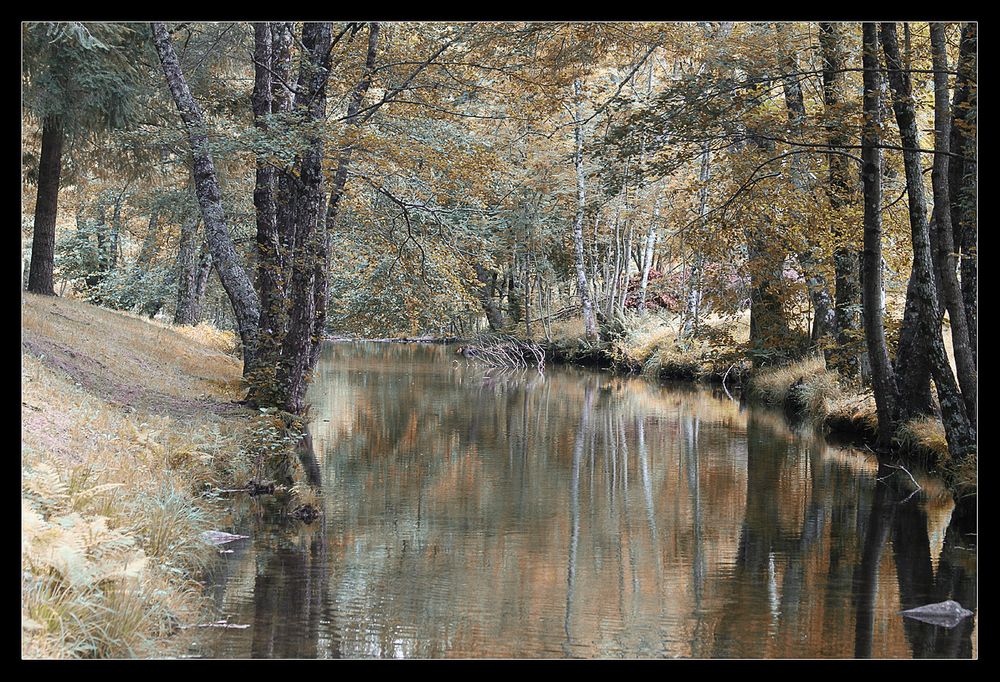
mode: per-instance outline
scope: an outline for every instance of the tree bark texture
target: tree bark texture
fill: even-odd
[[[945,353],[938,310],[938,295],[934,276],[935,272],[921,176],[916,120],[908,73],[901,69],[894,23],[883,23],[880,27],[880,38],[886,59],[887,73],[893,95],[893,105],[904,146],[914,151],[904,151],[908,193],[910,200],[911,236],[913,251],[913,269],[908,287],[904,326],[908,323],[906,312],[911,312],[912,333],[924,342],[936,388],[951,455],[959,460],[975,450],[975,432],[970,423],[965,404]],[[904,359],[903,368],[907,367],[904,356],[902,331],[896,372],[900,390],[901,422],[913,416],[905,411],[915,398],[903,387],[912,388],[912,377],[906,375],[899,363]]]
[[[931,22],[930,27],[935,89],[935,151],[932,173],[932,184],[934,199],[934,208],[938,230],[938,263],[940,272],[941,290],[951,323],[952,343],[958,374],[958,379],[970,423],[976,427],[977,386],[978,381],[975,363],[970,346],[970,335],[958,277],[958,252],[953,240],[953,231],[949,182],[949,165],[951,114],[948,81],[947,43],[944,23]]]
[[[880,452],[889,449],[896,428],[895,419],[897,396],[896,381],[887,348],[881,299],[882,282],[881,161],[880,136],[880,80],[877,32],[876,23],[863,23],[863,75],[864,89],[862,147],[862,175],[864,206],[864,249],[863,254],[864,282],[863,312],[866,343],[871,366],[871,379],[878,417],[878,445]]]
[[[55,295],[53,282],[55,235],[58,204],[58,194],[61,171],[61,159],[64,135],[61,121],[54,117],[47,117],[43,122],[43,126],[31,255],[27,291],[45,295]]]
[[[192,153],[194,183],[205,226],[206,237],[212,250],[215,267],[232,306],[243,347],[244,373],[253,367],[257,343],[260,304],[250,278],[239,259],[229,233],[221,199],[221,192],[207,137],[207,129],[200,110],[185,80],[165,24],[154,21],[152,28],[154,41],[172,97],[184,123]]]
[[[309,376],[312,346],[314,342],[316,265],[321,255],[320,241],[326,238],[323,205],[323,170],[324,142],[320,133],[308,133],[307,146],[298,158],[294,208],[295,236],[289,297],[290,307],[287,333],[282,344],[281,361],[278,367],[277,383],[285,409],[293,413],[301,413],[304,407],[304,398]],[[329,72],[327,61],[331,42],[331,25],[327,22],[305,23],[302,30],[302,43],[305,55],[300,70],[294,108],[303,111],[310,122],[324,121],[326,110],[326,84]]]
[[[910,87],[910,76],[904,69],[899,54],[895,24],[883,23],[880,27],[879,37],[886,60],[887,76],[892,94],[892,105],[900,132],[902,146],[911,150],[903,152],[911,233],[919,236],[914,239],[914,260],[907,288],[906,300],[895,363],[895,368],[900,398],[898,416],[901,422],[919,415],[932,413],[934,408],[930,390],[930,376],[929,339],[920,332],[921,318],[925,313],[937,319],[937,303],[928,309],[927,288],[934,289],[933,277],[923,286],[924,292],[920,295],[923,259],[930,268],[930,254],[927,213],[919,152],[913,151],[919,147],[919,138]],[[922,243],[927,243],[926,252],[921,247]]]
[[[248,377],[251,388],[251,400],[255,400],[253,394],[259,384],[273,381],[273,369],[277,361],[283,334],[283,313],[285,289],[282,248],[277,225],[277,210],[275,198],[275,169],[268,159],[259,154],[256,164],[255,184],[253,197],[256,215],[257,288],[260,301],[260,311],[258,349],[255,365]],[[255,128],[265,135],[268,129],[268,118],[272,113],[273,86],[272,77],[275,65],[272,55],[272,24],[264,22],[254,23],[255,46],[254,51],[255,80],[251,99]],[[256,376],[262,371],[269,376]]]
[[[818,258],[818,247],[813,240],[808,240],[805,250],[797,254],[799,264],[802,269],[813,310],[813,322],[810,337],[813,344],[822,345],[826,361],[832,366],[833,357],[830,350],[822,340],[829,334],[834,333],[836,326],[835,304],[830,295],[829,288]],[[783,89],[789,123],[794,135],[801,135],[806,119],[806,111],[800,82],[794,75],[786,75],[783,79]],[[791,163],[791,175],[793,183],[798,190],[805,191],[809,185],[808,174],[804,155],[795,155]],[[789,74],[793,74],[799,70],[798,60],[793,53],[786,58],[786,67]]]

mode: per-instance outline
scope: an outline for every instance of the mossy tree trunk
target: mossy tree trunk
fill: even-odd
[[[170,90],[185,127],[192,153],[194,184],[205,226],[206,236],[212,250],[215,267],[232,306],[243,348],[244,374],[253,367],[257,344],[260,304],[250,278],[240,260],[229,233],[221,198],[221,192],[208,140],[206,124],[186,82],[164,22],[152,22],[153,40]]]

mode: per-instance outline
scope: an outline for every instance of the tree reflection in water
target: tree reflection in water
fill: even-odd
[[[851,657],[968,656],[972,618],[950,632],[902,619],[897,611],[915,601],[952,598],[975,609],[975,538],[949,525],[934,573],[927,528],[946,525],[929,515],[922,493],[901,504],[904,495],[876,481],[875,466],[862,455],[831,448],[810,433],[792,432],[780,415],[716,398],[710,392],[563,368],[538,373],[488,373],[439,347],[347,344],[327,346],[313,391],[312,458],[303,443],[302,462],[310,478],[322,483],[324,515],[310,526],[266,513],[241,528],[254,542],[230,556],[221,580],[220,614],[251,629],[221,631],[212,653],[224,657]]]

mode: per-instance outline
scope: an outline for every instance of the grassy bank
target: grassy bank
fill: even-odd
[[[843,386],[835,371],[827,370],[822,355],[811,356],[783,366],[762,369],[753,375],[744,351],[749,338],[749,317],[733,319],[708,318],[703,322],[698,339],[681,339],[679,320],[673,316],[651,313],[646,315],[630,315],[625,319],[619,334],[609,340],[591,343],[585,340],[582,320],[578,318],[553,323],[548,349],[553,360],[596,366],[627,373],[638,373],[655,378],[700,381],[726,381],[728,388],[741,387],[747,399],[780,408],[794,421],[812,423],[832,436],[871,446],[876,442],[877,416],[874,399],[870,392]],[[938,417],[924,417],[902,424],[894,440],[897,454],[908,462],[942,477],[956,491],[975,490],[977,462],[954,463],[949,455],[943,427]]]
[[[200,538],[202,531],[222,529],[228,509],[221,491],[260,476],[270,456],[287,449],[288,429],[278,416],[253,413],[235,402],[241,397],[240,363],[233,353],[234,335],[208,326],[174,327],[72,300],[24,294],[22,301],[21,392],[22,448],[22,656],[29,658],[170,656],[183,648],[187,627],[202,621],[206,605],[198,578],[219,557],[217,549]]]

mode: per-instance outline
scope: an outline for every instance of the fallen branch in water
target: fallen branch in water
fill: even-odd
[[[474,338],[469,345],[460,346],[456,352],[470,359],[476,360],[490,367],[505,369],[526,369],[533,365],[540,374],[544,371],[545,353],[544,349],[533,341],[524,341],[513,337],[497,335],[485,335]]]

